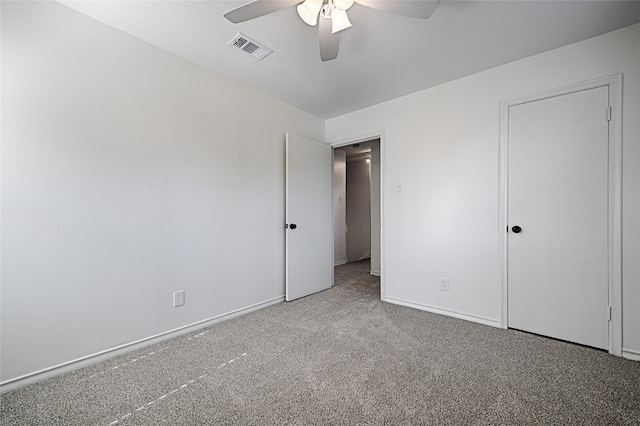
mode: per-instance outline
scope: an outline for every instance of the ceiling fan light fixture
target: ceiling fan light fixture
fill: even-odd
[[[338,32],[348,28],[352,26],[351,22],[349,21],[346,10],[337,9],[333,9],[331,13],[332,29],[332,35]]]
[[[352,26],[346,12],[356,3],[362,6],[377,10],[411,18],[426,19],[430,17],[433,12],[442,0],[253,0],[224,14],[227,19],[233,23],[238,23],[261,17],[296,4],[299,17],[310,26],[318,25],[320,58],[323,62],[335,59],[338,54],[340,42],[340,32]],[[249,50],[254,49],[253,45],[249,44],[243,50]]]
[[[333,0],[333,5],[334,3],[335,8],[345,11],[347,10],[354,4],[355,0]]]
[[[323,0],[306,0],[302,4],[297,5],[297,11],[301,19],[306,23],[311,26],[315,26],[317,24],[318,16],[323,5]]]

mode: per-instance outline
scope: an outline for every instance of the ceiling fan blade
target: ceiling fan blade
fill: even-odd
[[[319,23],[319,39],[320,55],[323,62],[335,59],[338,55],[340,40],[340,33],[332,33],[332,24],[331,19],[325,19],[320,16]]]
[[[364,6],[374,9],[389,13],[412,18],[425,19],[429,18],[438,6],[441,0],[355,0],[355,2]]]
[[[239,7],[224,14],[223,16],[233,23],[239,23],[260,17],[297,4],[302,2],[304,0],[257,0]]]

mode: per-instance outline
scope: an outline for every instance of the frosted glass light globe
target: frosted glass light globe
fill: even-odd
[[[354,3],[355,0],[334,0],[333,3],[336,8],[342,10],[346,10],[350,8]]]

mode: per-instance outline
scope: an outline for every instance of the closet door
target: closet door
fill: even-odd
[[[509,107],[508,129],[509,168],[508,179],[508,327],[604,349],[608,348],[608,126],[607,112],[609,104],[608,85]]]

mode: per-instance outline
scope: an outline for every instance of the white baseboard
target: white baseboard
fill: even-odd
[[[456,318],[499,328],[502,328],[499,320],[490,318],[473,315],[431,306],[408,301],[391,297],[385,297],[384,301],[395,304],[442,315]]]
[[[379,271],[374,270],[370,270],[370,275],[377,276],[381,276],[381,272]]]
[[[640,351],[622,348],[622,357],[632,360],[636,361],[640,361]]]
[[[61,374],[97,363],[131,351],[189,333],[235,317],[243,315],[284,301],[286,296],[281,296],[200,321],[171,330],[128,343],[47,368],[15,378],[0,383],[0,393],[8,392]]]
[[[338,266],[343,265],[347,263],[347,260],[339,260],[334,262],[334,266]]]

